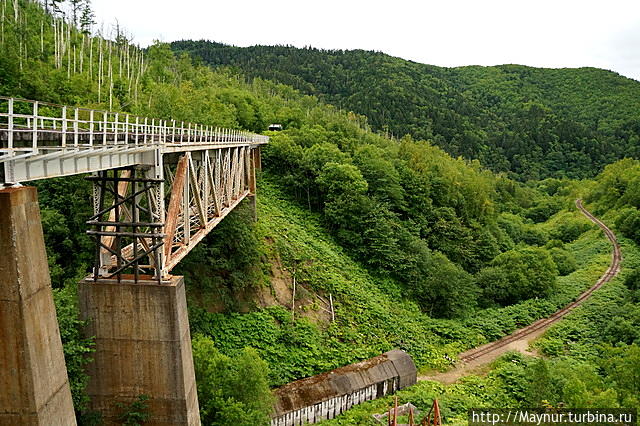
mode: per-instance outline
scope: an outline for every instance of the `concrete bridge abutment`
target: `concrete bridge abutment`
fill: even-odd
[[[20,425],[67,426],[76,424],[73,405],[53,298],[36,189],[32,187],[13,187],[0,190],[0,425]]]
[[[88,390],[91,401],[91,408],[101,413],[106,424],[122,424],[123,406],[128,406],[143,394],[150,398],[146,402],[150,419],[144,424],[153,425],[200,425],[199,410],[191,346],[184,281],[182,277],[172,277],[170,281],[159,283],[155,281],[100,280],[87,279],[79,283],[80,306],[82,319],[88,320],[86,334],[95,337],[94,361],[87,366],[90,379]]]

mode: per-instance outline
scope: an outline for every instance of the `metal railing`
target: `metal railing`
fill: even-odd
[[[139,146],[164,144],[181,146],[199,144],[268,144],[268,137],[239,130],[222,128],[189,122],[150,118],[131,114],[67,106],[15,98],[0,97],[0,154],[0,162],[7,161],[20,154],[74,148],[101,148],[126,145]]]
[[[189,122],[144,117],[132,114],[60,105],[16,98],[0,97],[0,186],[27,181],[84,173],[92,173],[101,170],[144,164],[154,166],[158,171],[164,153],[171,153],[240,146],[254,146],[268,143],[269,137],[234,129],[223,128]]]

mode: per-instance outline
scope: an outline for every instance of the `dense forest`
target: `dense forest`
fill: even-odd
[[[173,272],[185,276],[202,422],[207,425],[255,425],[269,422],[271,388],[398,348],[408,351],[421,370],[447,368],[445,356],[500,337],[569,303],[606,269],[610,254],[606,240],[572,205],[580,195],[624,237],[626,264],[623,278],[602,296],[629,304],[627,309],[604,299],[605,309],[583,309],[563,327],[576,327],[575,335],[557,327],[541,344],[550,361],[524,359],[501,361],[494,374],[507,378],[483,389],[470,385],[447,390],[426,382],[407,392],[412,402],[424,409],[432,396],[454,395],[443,403],[445,419],[454,421],[471,402],[494,403],[487,395],[513,395],[503,403],[539,405],[550,399],[543,380],[553,381],[550,371],[567,371],[566,382],[590,395],[606,392],[612,404],[638,407],[638,400],[624,397],[635,385],[614,379],[624,363],[637,371],[638,281],[635,273],[640,207],[638,162],[630,158],[608,166],[594,182],[552,178],[522,183],[511,177],[583,176],[638,147],[631,94],[636,83],[600,70],[577,70],[574,77],[584,83],[572,93],[566,72],[512,67],[513,72],[532,75],[508,81],[508,67],[490,69],[502,77],[481,82],[478,76],[488,70],[477,68],[450,70],[407,63],[384,55],[361,52],[329,52],[336,57],[357,58],[362,66],[343,69],[371,70],[373,80],[335,80],[381,111],[361,110],[333,100],[326,88],[303,87],[305,72],[288,85],[260,77],[237,67],[210,67],[162,42],[144,49],[133,46],[118,26],[109,34],[93,33],[90,3],[57,1],[44,8],[37,1],[3,1],[0,46],[0,94],[236,128],[269,134],[272,142],[263,151],[264,170],[259,177],[257,224],[244,204],[227,217]],[[76,282],[88,272],[92,248],[84,227],[91,210],[91,186],[82,176],[33,182],[38,187],[52,282],[76,410],[81,424],[100,424],[99,415],[88,410],[84,367],[92,351],[91,338],[83,337],[76,299]],[[530,147],[532,139],[521,139],[521,153],[500,151],[496,135],[547,139],[547,148],[583,159],[579,166],[554,165]],[[409,88],[375,74],[386,62],[392,68],[420,69],[429,85]],[[404,109],[403,93],[417,94],[428,86],[430,95],[409,105],[427,105],[434,117],[428,125],[408,108],[405,122],[395,115]],[[565,125],[583,136],[573,140],[581,150],[566,147],[556,130]],[[564,356],[582,360],[595,375],[587,382],[581,371],[561,363]],[[477,154],[454,136],[461,131],[480,139]],[[604,94],[591,103],[568,99],[598,87]],[[342,424],[366,424],[368,415],[356,410]],[[574,407],[581,403],[568,392],[554,394],[558,401]],[[522,119],[520,98],[526,93],[531,122]],[[390,95],[390,83],[399,90],[397,97],[376,98],[369,89]],[[629,92],[609,91],[604,82],[629,86]],[[504,92],[491,109],[483,97]],[[283,132],[265,132],[269,123],[283,123]],[[489,155],[502,155],[503,167],[487,160]],[[329,297],[335,305],[335,320],[326,310]],[[293,301],[291,289],[294,278],[299,288]],[[553,133],[535,133],[529,125]],[[144,412],[144,399],[134,408]],[[311,56],[330,53],[307,50]],[[599,321],[585,319],[596,312]]]
[[[639,205],[637,195],[639,186],[632,184],[640,172],[640,161],[626,160],[609,165],[594,181],[587,182],[582,192],[593,210],[604,216],[606,222],[614,225],[622,246],[624,261],[621,275],[594,294],[584,305],[548,331],[532,346],[542,357],[525,356],[517,352],[508,353],[492,363],[485,374],[472,374],[447,387],[437,382],[425,381],[398,394],[401,402],[411,402],[423,409],[428,409],[433,398],[439,398],[444,417],[449,424],[466,424],[468,409],[478,407],[512,408],[517,407],[567,407],[574,408],[615,407],[640,408],[640,250],[636,233],[638,228],[629,226],[636,220]],[[326,423],[332,425],[367,425],[371,414],[382,412],[394,403],[389,398],[365,404],[334,420]],[[579,265],[586,258],[600,258],[603,264],[608,262],[610,254],[606,250],[585,246],[579,248],[573,244]],[[580,239],[593,238],[590,231]]]
[[[480,160],[483,165],[497,172],[507,171],[520,180],[560,177],[576,178],[593,177],[607,164],[622,158],[640,156],[640,83],[612,72],[593,68],[569,69],[542,69],[516,65],[486,67],[474,66],[447,68],[421,64],[386,55],[381,52],[304,49],[285,46],[257,46],[242,48],[205,41],[180,41],[171,43],[174,50],[189,52],[212,66],[232,66],[251,77],[260,77],[286,84],[345,110],[365,115],[374,130],[392,134],[398,138],[408,134],[417,139],[428,140],[454,156]]]

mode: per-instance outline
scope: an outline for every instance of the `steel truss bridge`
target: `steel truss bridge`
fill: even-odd
[[[130,114],[71,107],[21,99],[0,97],[0,188],[28,181],[81,174],[90,174],[87,178],[93,182],[93,215],[88,221],[88,233],[96,242],[93,279],[166,280],[172,268],[232,210],[245,198],[255,195],[256,169],[260,169],[260,147],[269,141],[268,137],[236,130],[219,128],[198,124],[142,117]]]

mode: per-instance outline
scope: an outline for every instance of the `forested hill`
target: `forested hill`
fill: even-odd
[[[621,158],[640,156],[640,83],[609,71],[592,68],[568,69],[544,69],[515,65],[484,67],[476,66],[445,68],[421,64],[372,51],[332,51],[281,46],[257,46],[242,48],[206,41],[181,41],[172,43],[173,49],[187,51],[212,66],[226,65],[239,68],[248,76],[265,78],[289,85],[342,108],[366,115],[374,130],[387,131],[398,137],[409,134],[418,139],[431,140],[454,156],[476,159],[495,171],[510,171],[522,180],[564,176],[578,178],[593,176],[607,164]]]
[[[455,158],[427,142],[405,138],[393,140],[368,130],[363,116],[342,111],[290,87],[230,70],[194,64],[189,55],[177,55],[163,42],[141,50],[116,33],[112,40],[92,32],[92,13],[89,2],[56,1],[57,6],[83,7],[80,20],[34,0],[3,1],[0,17],[0,95],[260,132],[271,123],[284,123],[284,131],[268,133],[271,142],[264,147],[257,199],[259,221],[255,222],[250,204],[244,203],[227,216],[172,272],[185,277],[199,403],[203,425],[269,425],[272,387],[327,371],[397,348],[407,351],[420,369],[446,368],[450,355],[501,337],[566,305],[597,280],[610,262],[610,246],[572,206],[579,193],[607,223],[614,224],[623,246],[625,283],[611,283],[611,300],[573,318],[583,319],[541,348],[544,356],[559,358],[548,365],[509,361],[485,385],[473,378],[451,388],[459,394],[427,393],[410,398],[421,411],[430,409],[432,398],[439,398],[445,423],[467,418],[467,409],[474,406],[513,407],[640,407],[637,373],[640,369],[640,251],[640,161],[627,159],[608,166],[595,182],[552,179],[522,184],[484,169],[478,162]],[[255,77],[259,71],[347,107],[347,101],[367,112],[377,128],[388,122],[396,136],[404,126],[418,138],[432,139],[451,150],[477,146],[466,155],[477,155],[496,168],[511,166],[525,177],[562,170],[561,159],[580,157],[582,169],[570,169],[572,174],[592,172],[589,167],[624,153],[624,142],[637,143],[638,118],[633,116],[637,83],[600,70],[550,71],[514,67],[446,69],[426,66],[368,52],[324,52],[283,48],[237,49],[216,45],[182,43],[182,47],[206,50],[237,64]],[[84,336],[78,310],[77,283],[89,273],[94,247],[85,229],[92,214],[91,183],[79,175],[35,182],[65,359],[79,425],[95,425],[97,420],[88,406],[86,363],[91,362],[94,340]],[[126,424],[153,413],[155,405],[141,398],[121,417]],[[533,148],[532,138],[556,154],[555,163]],[[636,120],[635,140],[617,133]],[[372,412],[359,420],[335,420],[341,424],[363,424]],[[558,135],[575,142],[563,149]]]

